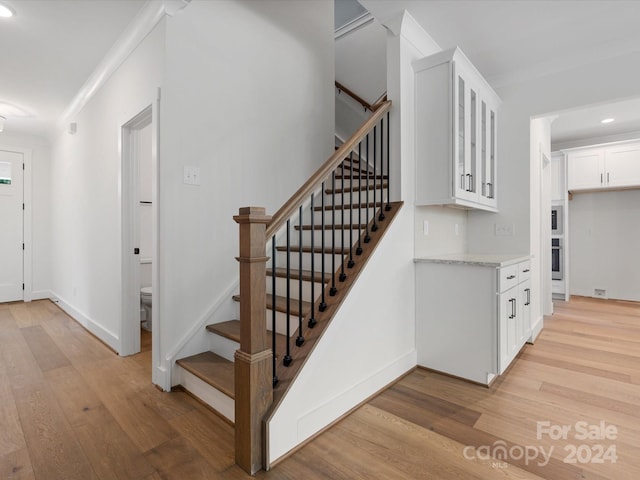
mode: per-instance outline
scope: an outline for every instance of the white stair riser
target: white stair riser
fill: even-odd
[[[335,245],[340,248],[342,248],[343,242],[343,230],[344,232],[344,247],[348,249],[351,243],[351,239],[353,239],[353,246],[357,243],[358,239],[365,230],[354,228],[353,230],[349,229],[336,229],[334,233],[330,230],[324,231],[324,238],[325,246],[328,247]],[[322,230],[314,230],[313,233],[309,230],[305,230],[303,233],[303,245],[310,246],[311,244],[311,238],[313,235],[314,243],[314,247],[320,247],[322,244]]]
[[[276,311],[276,332],[286,336],[287,314],[282,312]],[[296,337],[299,323],[299,319],[297,315],[292,314],[289,318],[289,326],[290,330],[289,333],[290,337]],[[266,308],[266,320],[267,330],[272,331],[272,310]],[[303,330],[306,329],[308,319],[304,316],[302,321],[303,325]],[[297,302],[292,301],[291,306],[297,308]]]
[[[322,254],[318,253],[313,254],[314,260],[314,267],[316,272],[322,272]],[[325,274],[332,274],[332,255],[329,253],[324,254],[325,262]],[[276,261],[276,267],[286,267],[286,252],[277,252]],[[311,270],[311,258],[312,254],[303,252],[302,265],[304,270]],[[298,252],[291,252],[290,261],[291,268],[298,268]],[[335,255],[335,266],[336,270],[339,268],[343,260],[343,256],[337,252]],[[316,247],[320,247],[319,243]]]
[[[235,410],[235,400],[195,376],[181,367],[178,367],[180,377],[179,382],[184,388],[232,422],[234,422]]]
[[[351,219],[350,215],[351,209],[335,210],[335,220],[336,224],[349,223],[356,223],[360,220],[362,224],[366,224],[367,210],[369,211],[369,219],[371,220],[375,211],[374,208],[365,209],[353,208],[353,215]],[[322,211],[314,211],[314,224],[320,226],[322,223]],[[325,210],[324,216],[325,220],[325,225],[330,225],[332,221],[332,210]],[[311,221],[308,215],[304,218],[304,224],[310,224]]]
[[[381,190],[377,188],[368,190],[369,194],[368,202],[367,199],[367,190],[349,192],[330,194],[326,194],[325,199],[325,206],[348,204],[346,205],[357,205],[360,203],[375,203],[379,206],[381,199]],[[382,192],[382,198],[385,203],[387,199],[387,193],[386,188]],[[318,198],[315,205],[321,205]],[[375,193],[375,199],[374,196],[374,191]]]
[[[287,283],[286,278],[276,277],[276,295],[284,297],[286,296]],[[298,300],[299,296],[300,283],[298,279],[290,279],[290,297]],[[302,299],[309,302],[311,298],[311,282],[302,280]],[[315,300],[319,297],[323,287],[323,284],[314,282],[314,288]],[[272,278],[267,275],[266,282],[267,293],[272,293]],[[297,264],[295,269],[297,270]]]

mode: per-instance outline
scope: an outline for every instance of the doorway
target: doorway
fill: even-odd
[[[157,203],[155,196],[157,181],[157,123],[153,107],[150,105],[128,121],[122,127],[122,307],[121,340],[120,355],[124,356],[138,353],[151,350],[152,366],[157,364],[153,355],[158,336],[158,315],[155,307],[158,303],[158,291],[154,279],[157,273],[156,254]]]
[[[31,301],[31,191],[30,187],[31,157],[31,150],[0,145],[0,218],[3,222],[0,226],[0,279],[0,303],[15,301]]]

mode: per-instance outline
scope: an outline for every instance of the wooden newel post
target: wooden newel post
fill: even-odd
[[[234,219],[240,226],[239,238],[240,288],[240,322],[241,326],[240,347],[235,354],[235,459],[237,464],[248,473],[252,475],[264,467],[263,419],[273,400],[272,373],[272,352],[268,344],[266,328],[266,263],[269,258],[265,256],[266,248],[265,227],[271,220],[270,216],[265,215],[265,209],[258,207],[243,207]]]

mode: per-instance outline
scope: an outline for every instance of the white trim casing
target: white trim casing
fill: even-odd
[[[0,144],[0,150],[18,153],[22,154],[24,167],[23,176],[23,200],[24,204],[23,219],[23,240],[24,244],[23,257],[23,281],[24,285],[23,294],[23,301],[28,302],[32,301],[32,258],[33,252],[32,229],[32,149],[30,148]]]

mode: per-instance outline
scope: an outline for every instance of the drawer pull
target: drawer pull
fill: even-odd
[[[507,280],[510,280],[516,278],[516,277],[515,275],[511,275],[507,277]]]
[[[527,268],[528,269],[524,269],[523,272],[523,273],[527,273],[531,270]]]

